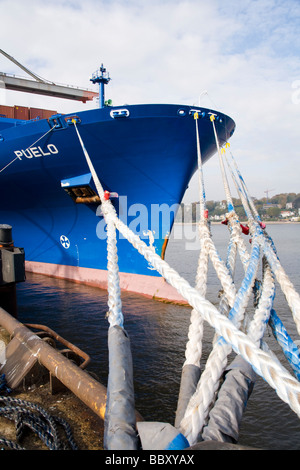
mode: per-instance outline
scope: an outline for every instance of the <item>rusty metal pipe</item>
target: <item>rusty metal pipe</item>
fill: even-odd
[[[101,384],[89,375],[88,373],[81,369],[49,345],[30,330],[0,307],[0,325],[27,347],[30,352],[36,356],[41,364],[45,367],[97,415],[104,420],[105,415],[107,392],[106,387]],[[136,416],[137,421],[144,420],[137,411]]]
[[[83,351],[79,348],[63,338],[54,331],[48,327],[44,325],[38,324],[25,324],[26,327],[31,328],[38,329],[42,330],[46,332],[52,337],[59,342],[71,350],[84,360],[84,362],[78,366],[82,369],[83,369],[88,365],[90,361],[90,357]]]

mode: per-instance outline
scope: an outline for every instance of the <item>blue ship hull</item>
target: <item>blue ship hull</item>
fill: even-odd
[[[14,244],[25,248],[27,270],[105,287],[107,259],[104,225],[94,185],[72,120],[74,114],[33,121],[23,121],[0,118],[0,171],[1,202],[0,207],[0,223],[10,224],[13,228]],[[217,151],[209,112],[216,114],[216,128],[221,145],[228,141],[234,130],[235,124],[229,116],[206,109],[177,105],[134,105],[124,107],[108,107],[76,113],[77,127],[104,189],[117,193],[120,197],[112,200],[120,217],[141,235],[150,230],[155,232],[153,245],[157,253],[161,254],[167,237],[171,230],[176,214],[171,210],[169,219],[163,216],[159,224],[153,214],[163,205],[173,208],[180,203],[190,180],[197,167],[196,133],[193,113],[196,109],[201,113],[198,121],[203,164]],[[126,240],[120,239],[118,243],[119,268],[122,288],[152,296],[163,297],[158,291],[157,274]]]

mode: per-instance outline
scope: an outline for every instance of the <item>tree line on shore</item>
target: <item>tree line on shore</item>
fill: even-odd
[[[254,198],[253,199],[255,206],[260,216],[264,220],[287,220],[300,221],[300,193],[281,193],[269,198],[264,197],[260,199]],[[182,204],[181,207],[181,211],[177,214],[176,221],[179,222],[196,222],[199,220],[200,208],[199,202],[194,202],[188,205]],[[206,207],[208,211],[210,220],[220,221],[224,219],[227,211],[227,206],[226,199],[222,201],[206,201]],[[245,221],[247,218],[242,203],[240,199],[233,198],[234,207],[240,221]]]

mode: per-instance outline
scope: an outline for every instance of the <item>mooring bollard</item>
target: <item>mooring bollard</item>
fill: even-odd
[[[12,226],[5,224],[0,224],[0,307],[4,308],[5,310],[15,317],[17,317],[16,285],[16,283],[25,281],[25,256],[24,249],[15,247],[12,236]]]

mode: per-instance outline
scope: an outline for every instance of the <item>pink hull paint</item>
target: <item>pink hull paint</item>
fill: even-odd
[[[188,305],[188,302],[170,285],[162,277],[158,277],[119,272],[121,289],[125,291],[137,293],[156,300],[183,305]],[[47,276],[69,280],[75,282],[98,287],[107,290],[107,271],[89,268],[78,267],[63,265],[59,265],[48,263],[44,263],[29,261],[25,261],[25,267],[26,271],[38,274],[42,274]]]

